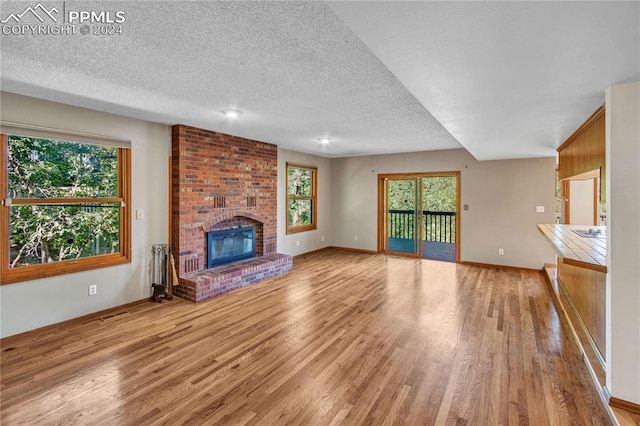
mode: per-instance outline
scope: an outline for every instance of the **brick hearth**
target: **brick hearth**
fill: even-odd
[[[182,285],[174,289],[175,294],[180,297],[193,302],[199,302],[237,289],[242,288],[285,273],[292,269],[292,256],[277,254],[271,254],[263,257],[250,259],[210,269],[184,275],[181,279]]]
[[[172,232],[173,250],[181,286],[176,288],[176,295],[195,302],[281,274],[291,269],[291,257],[277,254],[277,146],[182,125],[172,126]],[[256,225],[256,258],[207,270],[206,233],[211,230],[220,230],[247,225]]]

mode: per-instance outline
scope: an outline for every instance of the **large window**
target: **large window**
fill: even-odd
[[[129,166],[130,160],[129,149],[113,146],[27,136],[2,134],[2,152],[0,156],[2,175],[0,179],[0,218],[1,238],[0,255],[2,283],[16,282],[130,262]]]
[[[287,233],[293,233],[316,229],[317,195],[317,168],[290,164],[287,163]]]

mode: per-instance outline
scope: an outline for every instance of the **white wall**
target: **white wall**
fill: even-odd
[[[588,179],[586,180],[570,180],[569,183],[570,187],[569,192],[569,223],[573,225],[584,225],[589,226],[596,225],[594,222],[594,201],[595,197],[594,190],[594,179]]]
[[[555,157],[545,158],[478,162],[464,149],[442,151],[333,159],[331,187],[332,201],[332,245],[337,246],[377,251],[377,174],[384,173],[461,171],[461,206],[468,205],[469,211],[461,210],[461,261],[541,269],[544,263],[554,263],[554,252],[537,230],[536,223],[555,223]],[[536,206],[545,206],[545,213],[536,213]],[[504,255],[498,255],[498,248],[504,248]]]
[[[331,225],[331,217],[331,159],[296,152],[278,148],[278,212],[277,238],[278,252],[291,255],[298,255],[330,246]],[[302,165],[318,167],[318,191],[317,230],[295,233],[287,235],[286,230],[286,162]]]
[[[640,405],[640,82],[611,86],[606,93],[606,168],[608,176],[606,181],[607,225],[607,318],[606,325],[607,343],[607,386],[612,396]]]
[[[46,325],[62,321],[148,297],[150,293],[149,267],[151,244],[168,242],[168,158],[170,154],[170,127],[75,107],[20,96],[2,92],[0,96],[0,120],[73,131],[130,139],[132,144],[132,263],[44,279],[0,286],[0,335],[4,337]],[[97,284],[97,295],[89,297],[87,287],[91,284]],[[135,209],[144,209],[144,220],[135,220]]]

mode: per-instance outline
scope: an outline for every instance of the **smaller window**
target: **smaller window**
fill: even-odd
[[[287,233],[293,233],[317,229],[317,168],[305,166],[295,165],[287,163],[287,203]]]

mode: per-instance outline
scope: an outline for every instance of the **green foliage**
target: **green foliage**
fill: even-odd
[[[428,177],[421,179],[422,183],[422,210],[437,212],[456,212],[456,178],[451,176],[437,176],[435,177]],[[390,210],[414,210],[419,200],[416,199],[416,187],[417,183],[415,179],[406,179],[404,180],[390,180],[388,183],[388,201]]]
[[[388,209],[403,211],[395,213],[389,213],[389,238],[412,239],[415,232],[417,218],[415,214],[415,210],[433,212],[456,212],[456,178],[452,176],[436,176],[434,177],[426,177],[421,179],[422,193],[422,206],[418,206],[420,201],[417,195],[417,187],[418,183],[416,179],[388,180]],[[424,240],[455,243],[455,217],[447,218],[440,216],[424,215],[422,219],[422,235]]]
[[[118,165],[116,148],[44,139],[10,136],[8,155],[8,183],[9,197],[34,199],[53,198],[85,198],[118,197]],[[82,204],[74,203],[15,205],[10,209],[10,259],[12,267],[51,262],[115,252],[119,251],[119,203],[102,203],[97,199],[95,203]]]
[[[443,176],[441,177],[430,177],[422,179],[423,193],[423,210],[438,212],[456,212],[456,177],[450,176]]]
[[[11,136],[9,142],[9,193],[11,198],[60,198],[83,197],[117,197],[117,148],[53,140]]]
[[[288,194],[291,196],[301,196],[308,197],[312,196],[312,175],[313,171],[311,169],[292,167],[288,167]]]
[[[416,187],[417,183],[415,179],[405,179],[401,180],[388,180],[388,206],[390,210],[415,210],[418,203],[416,195]]]

